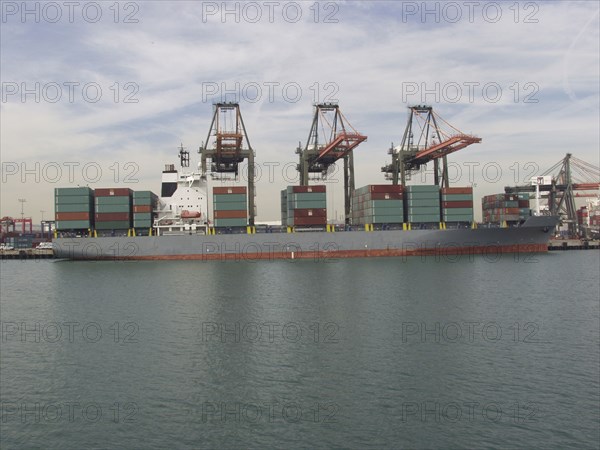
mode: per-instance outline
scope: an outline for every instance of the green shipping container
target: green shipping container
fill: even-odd
[[[411,215],[418,215],[422,214],[426,215],[433,214],[438,214],[439,217],[440,209],[439,207],[409,207],[408,210],[408,214]]]
[[[55,197],[64,196],[84,196],[89,197],[93,196],[93,192],[91,188],[87,187],[71,187],[67,188],[55,188]]]
[[[95,227],[98,230],[124,230],[128,229],[132,226],[129,221],[108,221],[104,222],[96,222]]]
[[[404,196],[407,200],[433,200],[437,199],[439,202],[439,193],[433,192],[425,192],[423,193],[410,193],[406,194],[406,192]]]
[[[130,196],[112,196],[108,197],[95,197],[95,205],[130,205],[131,201]]]
[[[72,212],[86,212],[93,213],[93,205],[88,203],[86,204],[63,204],[55,205],[55,213]]]
[[[152,200],[150,199],[156,198],[156,194],[155,194],[151,191],[134,191],[132,195],[134,199],[147,199]]]
[[[409,215],[407,220],[411,223],[428,223],[439,222],[440,220],[440,216],[438,215],[425,214],[421,215]]]
[[[137,229],[141,228],[146,229],[151,228],[153,225],[152,221],[144,220],[137,220],[137,222],[134,218],[133,227]]]
[[[473,216],[471,215],[455,215],[451,216],[444,216],[444,222],[473,222]]]
[[[471,208],[445,208],[447,209],[443,209],[443,213],[449,215],[473,215],[473,209]]]
[[[133,220],[146,220],[151,222],[152,220],[152,213],[134,213],[133,216]]]
[[[242,202],[247,203],[247,198],[246,194],[213,194],[213,203],[231,203],[233,202],[238,203]]]
[[[288,201],[319,201],[326,202],[326,193],[316,193],[300,193],[288,194],[287,197]]]
[[[93,197],[89,196],[74,195],[72,196],[55,196],[55,205],[76,204],[86,204],[84,203],[93,204]]]
[[[471,201],[473,200],[473,196],[468,194],[443,194],[442,196],[442,200],[445,201]]]
[[[439,207],[440,203],[439,198],[435,198],[437,199],[408,199],[407,202],[407,206],[410,207]]]
[[[414,193],[435,192],[435,193],[439,192],[439,187],[435,185],[412,185],[410,186],[406,186],[405,188],[406,192],[410,193]]]
[[[70,230],[82,230],[82,229],[86,230],[91,228],[91,221],[82,220],[80,221],[57,221],[55,224],[56,230],[61,231],[61,230],[65,231]]]
[[[360,219],[366,223],[378,224],[391,223],[403,223],[404,219],[402,215],[370,215]]]
[[[134,198],[133,201],[133,205],[136,206],[155,206],[157,203],[157,201],[152,201],[151,199],[139,198]]]
[[[247,226],[247,220],[245,219],[233,218],[226,218],[222,219],[215,219],[214,222],[214,226],[217,227],[243,227]]]
[[[301,201],[297,202],[289,201],[288,204],[288,210],[301,209],[326,209],[326,202],[318,200],[320,201]]]
[[[213,206],[213,211],[220,211],[247,210],[247,206],[246,202],[227,202],[223,203],[214,203]]]
[[[130,205],[129,204],[107,205],[98,205],[98,203],[95,207],[95,212],[98,213],[126,213],[131,211]]]

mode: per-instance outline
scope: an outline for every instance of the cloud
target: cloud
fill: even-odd
[[[506,174],[497,182],[478,184],[477,195],[498,192],[511,180],[510,166],[534,161],[544,170],[570,151],[582,159],[598,165],[599,44],[598,5],[593,2],[555,2],[499,3],[502,14],[498,20],[486,2],[477,3],[471,15],[465,3],[457,2],[462,18],[455,23],[448,3],[429,3],[432,12],[424,16],[423,2],[377,2],[301,3],[302,17],[296,21],[294,2],[281,2],[271,11],[259,1],[261,19],[252,24],[256,14],[246,3],[227,3],[228,16],[218,2],[132,2],[119,4],[118,21],[109,4],[101,3],[102,18],[94,23],[92,12],[76,10],[70,23],[66,9],[57,24],[45,20],[41,2],[39,22],[3,11],[0,56],[3,97],[0,107],[1,160],[29,168],[64,162],[97,163],[105,175],[96,185],[114,185],[116,168],[133,161],[139,168],[136,187],[158,191],[162,164],[176,161],[177,146],[182,143],[194,152],[206,137],[214,99],[207,92],[228,90],[241,97],[242,111],[258,163],[295,163],[295,147],[308,136],[314,101],[337,99],[350,122],[370,138],[355,151],[357,184],[385,182],[379,168],[388,161],[387,149],[392,141],[399,143],[404,128],[407,103],[428,103],[457,128],[481,136],[484,142],[449,157],[453,162],[498,162]],[[55,183],[3,173],[0,215],[18,215],[18,198],[27,198],[26,211],[35,218],[52,203],[53,187],[70,184],[64,176]],[[274,182],[259,180],[258,214],[263,221],[278,218],[278,190],[289,182],[280,173]],[[50,103],[53,82],[62,88],[61,100]],[[335,188],[335,205],[342,205],[341,179]],[[98,102],[89,101],[97,85],[102,90]],[[35,91],[37,85],[39,94],[22,95],[23,88]],[[83,174],[77,171],[77,183],[86,184]],[[79,83],[70,93],[67,83]],[[261,95],[255,102],[257,85]]]

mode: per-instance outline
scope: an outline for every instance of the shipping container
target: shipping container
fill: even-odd
[[[55,221],[71,221],[73,220],[78,221],[90,221],[90,212],[57,212],[55,215]]]
[[[455,195],[455,194],[466,195],[468,194],[471,198],[473,193],[473,188],[471,187],[450,187],[448,188],[442,188],[441,191],[442,195],[446,194],[450,194]]]
[[[62,196],[55,196],[55,205],[78,204],[93,204],[93,196],[84,196],[76,195],[70,196],[64,195]]]
[[[442,201],[473,201],[473,197],[472,195],[464,194],[443,194],[442,197]]]
[[[123,204],[119,205],[96,205],[95,209],[95,213],[127,213],[131,212],[131,209],[129,204]]]
[[[216,211],[220,211],[241,210],[247,210],[247,203],[245,202],[217,202],[213,204],[213,212]]]
[[[55,206],[55,213],[83,212],[93,213],[93,204],[62,204]]]
[[[215,219],[238,218],[242,218],[247,220],[248,216],[247,210],[243,209],[245,210],[218,210],[214,211],[214,217]]]
[[[290,202],[313,201],[317,201],[326,202],[326,193],[296,193],[292,194],[287,194],[287,201]]]
[[[439,193],[439,187],[436,185],[413,185],[409,186],[406,186],[405,191],[410,194],[411,193]]]
[[[67,188],[55,188],[55,197],[72,196],[89,197],[93,196],[93,192],[91,188],[87,187],[69,187]]]
[[[326,193],[326,186],[324,185],[314,185],[312,186],[288,186],[287,189],[287,193],[289,194],[300,193]]]
[[[214,187],[213,188],[213,195],[219,194],[228,195],[236,195],[236,194],[240,195],[240,194],[245,196],[248,189],[244,186],[216,186]]]
[[[472,217],[473,213],[473,208],[447,208],[449,209],[444,209],[442,210],[443,214],[452,215],[465,215],[470,214]]]
[[[298,217],[327,217],[327,213],[326,209],[298,209],[289,211],[288,216],[297,218]]]
[[[131,197],[133,193],[132,189],[126,188],[98,188],[100,189],[95,189],[94,193],[95,197],[107,197],[120,196]]]
[[[326,218],[320,217],[302,217],[298,218],[288,219],[288,225],[293,226],[303,226],[312,225],[325,226],[327,223]]]
[[[137,221],[145,220],[152,221],[153,217],[153,214],[151,213],[134,213],[133,215],[133,219],[134,221],[138,220]]]
[[[129,212],[124,212],[126,213],[120,212],[113,213],[96,213],[95,217],[96,225],[98,222],[117,221],[129,221],[131,217]]]
[[[114,221],[96,222],[95,227],[98,230],[126,230],[131,228],[131,223],[128,219],[127,221]]]
[[[440,211],[440,207],[409,207],[407,210],[409,215],[421,214],[425,214],[427,215],[432,214],[436,214],[439,216]]]
[[[217,227],[243,227],[247,226],[247,221],[246,219],[236,218],[225,218],[221,219],[215,219],[214,222],[214,226]]]
[[[433,200],[437,200],[439,203],[439,194],[435,192],[417,192],[411,193],[409,192],[404,194],[404,198],[408,199],[409,200],[427,200],[429,199]]]
[[[235,202],[237,203],[242,202],[247,203],[247,198],[246,194],[214,194],[213,197],[213,204],[220,203],[226,203]]]
[[[91,221],[87,220],[80,221],[55,221],[56,231],[82,230],[86,230],[92,228]]]
[[[115,196],[111,197],[105,196],[107,197],[95,197],[95,205],[131,205],[131,198],[127,196]]]
[[[320,201],[298,201],[296,202],[292,201],[288,201],[288,211],[291,209],[319,209],[326,208],[326,202]]]
[[[471,201],[446,201],[442,202],[442,208],[448,209],[453,208],[473,208],[473,202]]]
[[[440,203],[440,202],[439,198],[429,199],[410,199],[410,198],[406,200],[406,204],[408,208],[419,207],[439,207]]]
[[[152,213],[153,209],[154,208],[150,205],[134,205],[133,208],[133,212],[136,213]]]
[[[439,222],[440,220],[440,215],[438,214],[409,214],[408,217],[408,221],[411,223],[430,223]]]

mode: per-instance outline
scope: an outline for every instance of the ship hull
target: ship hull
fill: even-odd
[[[523,226],[511,228],[493,228],[430,230],[407,230],[320,232],[194,235],[81,238],[58,238],[54,240],[55,257],[78,260],[237,260],[309,259],[316,260],[339,258],[381,257],[432,255],[469,255],[482,254],[492,257],[504,253],[535,253],[548,251],[548,243],[558,219],[553,217],[532,217]]]

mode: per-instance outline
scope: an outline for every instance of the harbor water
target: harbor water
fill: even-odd
[[[0,448],[357,448],[599,448],[600,252],[576,251],[532,255],[388,258],[310,261],[207,262],[181,261],[80,262],[41,260],[1,261]]]

